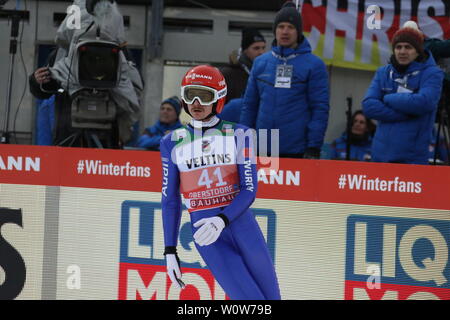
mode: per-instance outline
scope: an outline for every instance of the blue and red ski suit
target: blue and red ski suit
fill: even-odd
[[[238,300],[280,300],[280,291],[272,259],[269,253],[265,239],[250,208],[256,196],[257,188],[257,173],[252,147],[252,139],[245,135],[248,127],[220,120],[216,125],[210,128],[194,129],[190,124],[167,135],[161,140],[160,147],[163,168],[162,211],[165,247],[177,247],[182,209],[181,193],[189,212],[192,226],[200,219],[216,216],[222,217],[226,225],[217,241],[207,246],[195,246],[211,272],[229,297]],[[197,228],[192,227],[192,235],[196,232]]]

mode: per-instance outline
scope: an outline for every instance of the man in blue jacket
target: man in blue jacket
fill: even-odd
[[[394,52],[388,65],[378,69],[363,101],[363,108],[365,115],[378,121],[378,127],[372,145],[372,160],[376,162],[384,162],[418,164],[428,164],[429,146],[431,140],[433,127],[443,82],[443,72],[438,68],[432,55],[429,51],[424,49],[424,36],[415,22],[409,21],[395,33],[392,42],[392,47]]]
[[[152,126],[146,128],[144,133],[139,138],[137,142],[136,147],[148,149],[148,150],[159,151],[160,141],[164,135],[173,131],[181,127],[182,125],[179,120],[179,116],[181,111],[181,103],[177,97],[174,96],[163,101],[160,108],[160,116],[158,121]]]
[[[268,133],[269,155],[276,156],[276,149],[271,151],[275,144],[279,142],[279,151],[280,157],[309,158],[319,158],[328,122],[329,104],[329,83],[326,67],[322,60],[312,54],[309,42],[302,34],[302,17],[292,2],[287,2],[277,14],[274,21],[274,28],[275,40],[272,46],[272,51],[264,54],[255,59],[245,93],[240,120],[240,124],[257,129],[279,129],[279,141],[269,141],[272,134]],[[263,146],[259,146],[260,155],[264,155]]]

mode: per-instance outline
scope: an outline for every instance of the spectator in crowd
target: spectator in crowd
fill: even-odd
[[[257,129],[279,129],[279,141],[270,141],[271,133],[267,134],[269,146],[267,156],[278,156],[271,150],[274,144],[279,143],[279,157],[308,158],[320,159],[320,152],[328,122],[329,104],[329,91],[328,76],[325,64],[316,56],[312,54],[310,44],[303,34],[302,29],[302,17],[292,2],[287,2],[276,15],[273,26],[275,37],[271,52],[266,53],[255,59],[245,94],[240,119],[240,124]],[[261,155],[266,155],[263,145],[259,149]]]
[[[351,128],[349,138],[347,132],[344,132],[341,137],[335,140],[331,145],[330,158],[334,160],[347,160],[347,143],[350,143],[350,160],[355,161],[369,161],[371,158],[371,151],[372,137],[375,130],[375,124],[365,116],[361,109],[355,112],[354,112],[351,119]]]
[[[149,127],[145,129],[144,133],[140,136],[137,142],[136,147],[143,148],[150,150],[158,151],[160,144],[160,140],[167,134],[183,126],[179,120],[179,116],[181,111],[181,102],[175,95],[163,101],[160,108],[159,119],[154,125]]]
[[[441,92],[444,73],[438,68],[434,59],[430,52],[424,48],[424,36],[415,22],[409,21],[395,33],[392,42],[393,54],[389,64],[378,69],[363,101],[363,110],[366,116],[379,122],[372,146],[372,160],[376,162],[384,162],[418,164],[428,164],[429,146]]]
[[[225,105],[223,110],[218,116],[221,120],[228,121],[236,123],[239,123],[241,110],[242,108],[243,98],[236,98],[231,100]]]
[[[253,64],[254,59],[264,53],[266,49],[266,44],[264,36],[256,29],[252,28],[244,28],[242,31],[241,46],[239,50],[234,50],[229,57],[229,64],[221,69],[221,71],[225,78],[228,87],[226,103],[235,98],[240,98],[243,94],[247,85],[248,78]]]

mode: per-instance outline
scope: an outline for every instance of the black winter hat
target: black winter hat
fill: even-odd
[[[278,24],[282,22],[286,22],[290,23],[295,26],[298,33],[299,40],[302,38],[303,34],[302,18],[300,13],[293,2],[290,1],[285,3],[281,9],[277,14],[274,19],[273,29],[274,35]]]
[[[161,105],[166,104],[166,103],[171,105],[175,110],[178,116],[180,115],[181,109],[181,103],[178,97],[177,96],[173,96],[169,98],[163,101],[162,101]]]
[[[243,50],[247,49],[251,45],[256,42],[265,42],[265,38],[264,37],[257,29],[253,28],[245,28],[242,30],[241,49]]]

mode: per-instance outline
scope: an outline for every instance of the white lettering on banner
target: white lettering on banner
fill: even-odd
[[[301,173],[298,171],[293,172],[289,170],[283,171],[285,170],[277,170],[279,171],[271,170],[269,172],[269,181],[267,178],[266,170],[263,168],[258,170],[257,174],[258,178],[258,182],[263,182],[264,184],[268,184],[272,185],[276,183],[276,184],[281,185],[288,185],[300,186],[300,177]]]
[[[130,208],[129,213],[129,230],[128,234],[129,238],[128,239],[129,243],[128,248],[128,256],[138,258],[151,258],[150,246],[144,246],[139,244],[140,214],[141,214],[139,208]]]
[[[371,267],[376,267],[380,269],[380,264],[373,262],[366,262],[367,235],[366,228],[366,223],[356,223],[355,228],[355,236],[354,259],[354,273],[358,274],[367,275],[367,270]]]
[[[311,31],[307,38],[313,51],[315,51],[319,43],[321,34],[320,30],[313,26],[312,25],[311,30]],[[311,4],[313,8],[322,6],[322,0],[311,0]],[[301,2],[300,6],[303,7],[303,4],[304,0],[299,1]]]
[[[332,59],[334,55],[334,47],[336,32],[338,30],[345,31],[345,48],[344,61],[355,61],[355,49],[357,25],[358,20],[354,18],[358,15],[358,2],[348,1],[348,10],[345,12],[338,11],[337,5],[339,1],[329,1],[327,7],[327,21],[333,21],[333,23],[326,23],[325,44],[323,56],[327,59]]]
[[[387,0],[366,0],[328,1],[325,5],[323,0],[308,1],[304,6],[302,0],[302,15],[314,17],[313,19],[305,19],[305,30],[312,49],[316,54],[325,59],[333,60],[329,64],[341,66],[351,67],[351,63],[355,63],[355,68],[360,68],[363,64],[367,65],[365,69],[372,70],[378,66],[384,65],[388,62],[392,52],[390,40],[394,32],[408,20],[416,20],[420,28],[428,38],[447,39],[450,33],[450,28],[444,19],[448,19],[448,13],[446,9],[447,1],[441,0],[407,0],[403,1]],[[345,39],[344,45],[335,45],[336,37]],[[363,19],[359,19],[361,14],[365,14]],[[335,34],[339,30],[343,35]]]
[[[422,192],[422,183],[413,181],[402,181],[399,177],[395,177],[394,180],[383,180],[378,177],[373,179],[368,179],[366,175],[340,174],[338,181],[338,185],[339,189],[344,189],[348,186],[348,190],[374,191],[387,192],[414,193],[421,194]]]
[[[151,175],[151,167],[136,166],[132,166],[130,162],[128,162],[124,165],[116,165],[113,163],[104,164],[101,160],[79,160],[76,169],[78,174],[79,174],[106,176],[138,177],[149,178]]]
[[[165,300],[167,294],[168,300],[180,300],[181,290],[171,283],[170,282],[168,293],[166,288],[167,280],[167,274],[164,272],[156,272],[148,285],[146,285],[137,270],[129,269],[127,276],[128,283],[126,300],[135,300],[138,293],[143,300],[149,300],[153,298],[157,300]],[[225,300],[225,294],[216,281],[214,281],[214,291],[212,292],[206,280],[198,274],[189,272],[185,272],[183,275],[183,279],[186,284],[194,284],[201,300],[211,300],[213,293],[215,300]]]
[[[150,283],[146,286],[137,270],[130,269],[128,271],[127,278],[128,282],[127,289],[127,293],[126,300],[135,300],[138,293],[143,300],[151,300],[154,295],[157,300],[165,300],[166,296],[166,272],[156,272]]]
[[[448,282],[443,273],[448,261],[448,247],[445,239],[440,232],[431,226],[427,225],[419,225],[413,227],[406,232],[400,241],[399,248],[399,256],[401,264],[410,277],[422,282],[430,281],[434,281],[438,287]],[[435,255],[434,260],[427,258],[422,261],[424,268],[418,267],[414,261],[412,254],[413,246],[417,240],[423,238],[430,240],[433,244]]]
[[[6,162],[0,155],[0,170],[17,171],[30,171],[32,170],[36,172],[40,172],[40,159],[39,157],[35,158],[18,156],[18,157],[9,156],[6,158]],[[25,166],[22,165],[25,164]],[[24,169],[22,168],[25,167]]]
[[[367,243],[367,223],[359,222],[355,226],[354,263],[354,274],[366,275],[369,268],[378,268],[383,271],[380,275],[387,277],[396,277],[396,257],[398,254],[400,264],[405,272],[413,279],[421,282],[434,281],[437,286],[441,286],[449,281],[445,278],[444,271],[448,262],[448,245],[440,231],[429,225],[418,225],[411,228],[405,233],[400,240],[397,251],[396,239],[397,235],[396,225],[384,224],[382,262],[382,269],[380,263],[366,262],[366,253],[367,247],[371,245]],[[434,260],[427,258],[422,261],[423,267],[418,267],[412,255],[414,244],[420,239],[427,239],[432,243],[435,252],[434,256]]]
[[[445,16],[445,8],[443,5],[443,1],[439,0],[422,0],[419,2],[418,13],[418,23],[422,31],[427,35],[433,35],[433,37],[441,39],[443,38],[444,34],[440,24],[434,19],[428,15],[428,11],[431,7],[433,9],[435,16]]]

